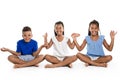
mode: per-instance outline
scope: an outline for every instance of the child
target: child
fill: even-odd
[[[31,39],[33,35],[32,34],[31,28],[27,26],[25,26],[22,31],[22,35],[23,39],[19,40],[17,43],[17,50],[15,51],[11,50],[7,48],[1,48],[1,51],[7,51],[13,54],[9,56],[8,59],[8,60],[14,64],[15,64],[14,67],[14,68],[18,68],[32,66],[36,66],[37,67],[39,62],[43,61],[44,57],[43,55],[39,55],[39,54],[41,50],[44,46],[43,45],[39,48],[38,49],[37,42],[35,40]]]
[[[54,28],[55,37],[52,38],[48,44],[47,39],[47,32],[44,36],[44,38],[46,46],[47,49],[51,47],[53,44],[54,52],[53,51],[54,55],[47,55],[46,54],[45,59],[49,62],[53,64],[48,64],[44,67],[47,68],[51,68],[58,67],[67,66],[71,68],[72,67],[71,63],[75,61],[77,58],[75,55],[70,55],[67,48],[67,44],[71,49],[73,49],[75,45],[74,45],[73,41],[72,44],[69,38],[68,40],[68,38],[64,36],[64,26],[63,22],[59,21],[60,22],[56,22]]]
[[[77,43],[76,37],[80,36],[79,35],[78,33],[74,33],[73,32],[72,37],[76,46],[79,51],[81,51],[85,46],[87,43],[87,54],[85,55],[81,53],[78,53],[77,56],[80,60],[86,63],[86,66],[92,65],[96,66],[107,67],[107,63],[112,60],[112,56],[110,55],[105,55],[103,50],[102,43],[106,49],[110,51],[112,51],[114,43],[114,39],[116,34],[114,31],[111,31],[110,34],[111,40],[110,45],[105,41],[107,40],[105,40],[103,35],[100,35],[98,34],[99,30],[99,25],[98,21],[94,20],[91,22],[90,21],[88,32],[88,37],[87,35],[83,42],[81,46]]]

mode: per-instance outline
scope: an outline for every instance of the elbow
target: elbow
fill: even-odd
[[[49,49],[49,47],[46,47],[46,49]]]
[[[113,49],[109,49],[110,53],[112,50]]]
[[[74,49],[74,45],[73,47],[70,48],[73,49]]]
[[[78,51],[82,51],[84,49],[80,47],[79,46]]]
[[[107,49],[111,52],[113,49],[114,48],[111,48]]]
[[[80,47],[79,49],[78,47],[78,51],[81,51]]]

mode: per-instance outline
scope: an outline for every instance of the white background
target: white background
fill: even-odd
[[[19,69],[13,69],[13,64],[8,61],[7,58],[10,54],[9,52],[4,53],[0,51],[0,79],[7,80],[26,80],[24,79],[33,80],[33,79],[40,80],[102,80],[111,80],[120,79],[119,75],[120,73],[120,63],[119,59],[120,53],[120,47],[119,49],[120,43],[120,32],[119,34],[120,26],[120,17],[119,0],[0,0],[0,48],[2,47],[6,47],[12,49],[12,50],[16,50],[16,42],[20,39],[22,39],[22,28],[25,26],[30,26],[32,29],[33,35],[33,39],[37,40],[39,46],[43,44],[43,39],[42,34],[43,36],[46,31],[48,34],[48,39],[50,39],[54,34],[53,29],[54,31],[54,26],[55,22],[59,21],[63,21],[63,22],[65,26],[65,35],[69,37],[73,32],[77,32],[81,35],[78,39],[79,44],[81,44],[83,40],[88,33],[88,30],[89,22],[95,19],[99,21],[100,25],[101,34],[105,35],[105,39],[109,42],[110,42],[110,36],[109,34],[111,30],[113,30],[117,31],[117,34],[115,38],[115,43],[113,51],[111,52],[107,51],[104,47],[105,53],[106,55],[110,54],[113,56],[113,60],[109,63],[107,68],[97,67],[85,67],[83,63],[81,61],[77,60],[77,61],[73,63],[73,67],[74,68],[70,69],[66,67],[62,67],[53,69],[46,69],[45,70],[44,65],[48,63],[47,61],[43,61],[38,68],[34,67],[23,68]],[[52,48],[48,49],[50,50],[42,49],[41,54],[53,53],[52,52]],[[74,49],[69,51],[74,54],[78,53],[77,49]],[[82,52],[82,53],[86,53],[86,49],[85,48]]]

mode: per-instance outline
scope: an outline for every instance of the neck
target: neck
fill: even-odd
[[[95,41],[98,40],[99,36],[100,35],[91,35],[91,37],[90,35],[91,39]]]
[[[98,37],[98,35],[91,35],[91,37]]]

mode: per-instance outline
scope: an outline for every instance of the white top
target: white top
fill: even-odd
[[[52,39],[53,43],[53,49],[54,47],[53,52],[54,56],[61,57],[61,58],[66,56],[70,56],[69,52],[67,47],[68,47],[67,41],[68,43],[68,38],[67,37],[63,37],[65,38],[60,42],[55,38],[57,37],[53,37]]]

